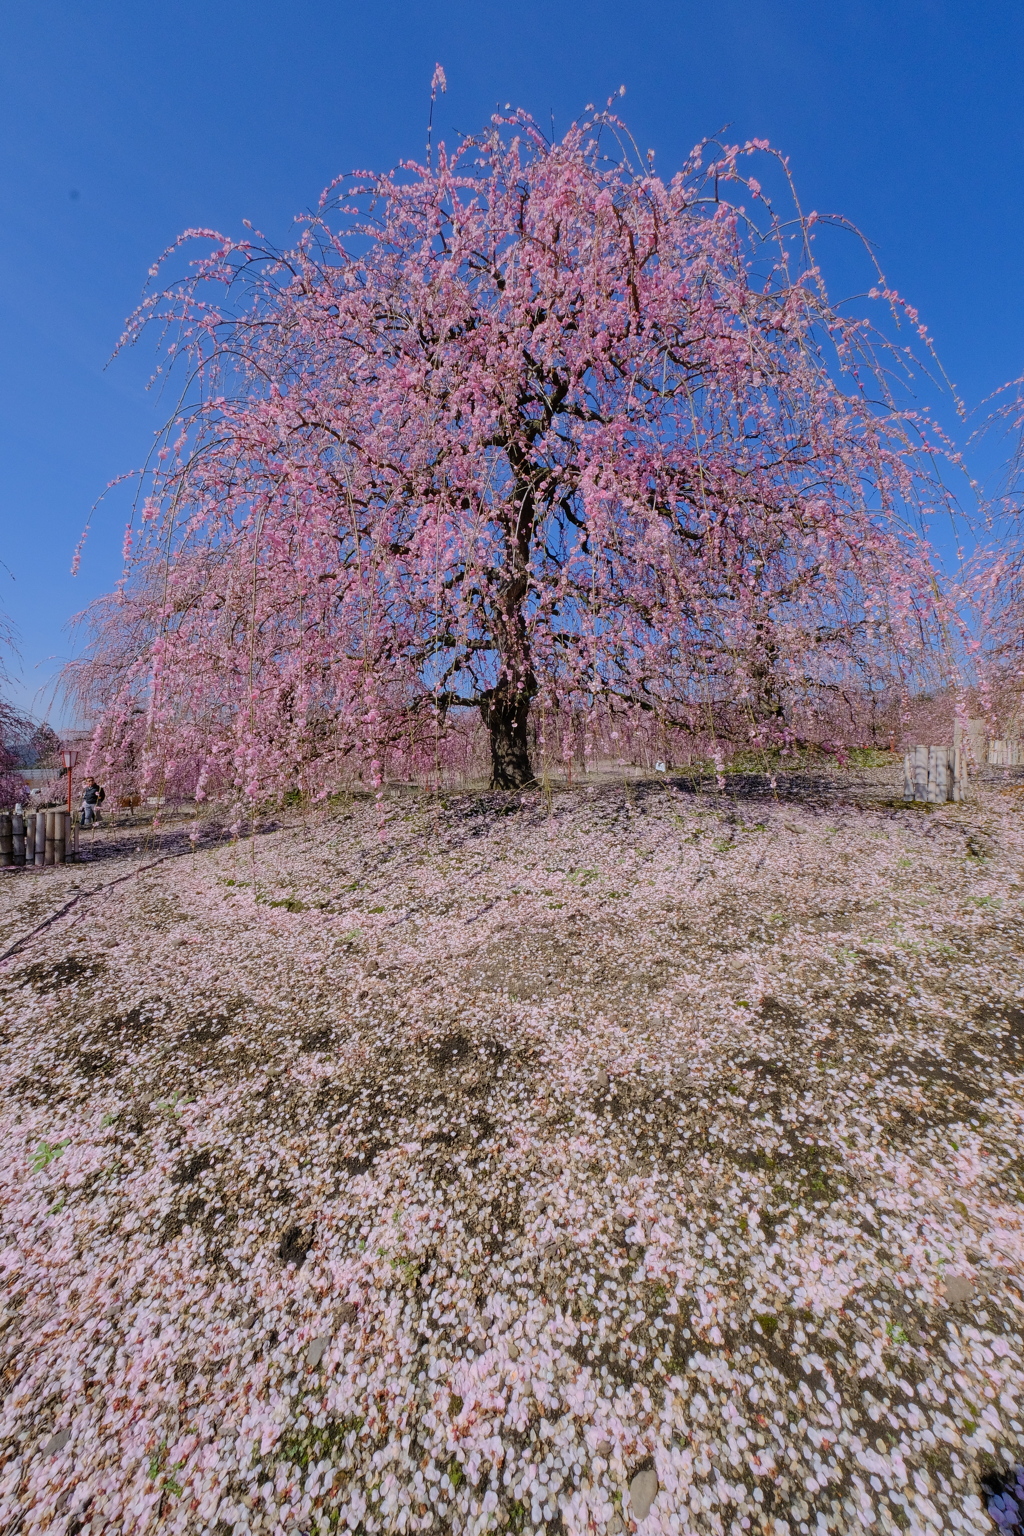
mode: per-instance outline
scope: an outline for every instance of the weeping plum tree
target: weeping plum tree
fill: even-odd
[[[359,753],[376,776],[395,741],[440,730],[452,710],[478,709],[489,734],[493,786],[512,789],[532,781],[530,715],[538,700],[573,709],[642,709],[691,730],[724,709],[758,742],[785,730],[794,710],[917,664],[934,630],[934,578],[913,518],[940,491],[922,476],[919,434],[891,400],[872,330],[832,308],[810,254],[810,220],[782,223],[743,168],[763,144],[696,154],[670,182],[630,160],[620,123],[599,113],[550,143],[527,116],[515,113],[451,154],[388,176],[352,175],[331,187],[291,251],[191,231],[214,246],[138,311],[127,336],[158,319],[191,383],[152,473],[134,565],[104,609],[77,686],[103,699],[102,739],[112,746],[131,737],[148,767],[255,792],[328,778],[340,754]]]

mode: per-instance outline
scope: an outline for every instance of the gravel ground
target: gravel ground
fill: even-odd
[[[991,1531],[982,1480],[1023,1460],[1024,1048],[1023,791],[993,780],[967,805],[904,810],[886,778],[838,774],[796,787],[743,780],[722,796],[674,781],[519,795],[356,803],[237,842],[101,833],[92,864],[0,878],[0,950],[22,944],[0,969],[0,1258],[4,1295],[0,1342],[0,1532],[251,1532],[722,1532]],[[33,938],[32,930],[77,895],[76,905]]]

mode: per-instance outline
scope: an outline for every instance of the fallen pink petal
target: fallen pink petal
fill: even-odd
[[[836,798],[816,805],[695,793],[678,779],[493,797],[390,798],[382,848],[376,806],[365,797],[236,843],[202,842],[114,887],[108,880],[146,861],[133,854],[52,872],[44,892],[55,907],[78,885],[94,893],[3,967],[4,1451],[0,1519],[32,1534],[66,1529],[187,1532],[520,1530],[619,1531],[647,1506],[642,1531],[894,1528],[984,1530],[977,1468],[1020,1444],[1022,1197],[1021,831],[1014,801],[995,788],[927,817],[866,799],[839,774]],[[3,938],[18,936],[31,915],[18,879],[1,886]],[[980,862],[967,849],[983,824],[992,853]]]

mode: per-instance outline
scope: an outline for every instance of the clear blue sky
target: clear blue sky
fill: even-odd
[[[90,506],[108,481],[142,461],[161,409],[144,388],[154,355],[147,347],[105,366],[152,261],[180,230],[201,224],[237,234],[245,217],[280,242],[333,174],[355,167],[382,169],[423,150],[431,70],[441,60],[450,83],[435,120],[439,138],[479,128],[497,104],[518,103],[561,130],[586,105],[627,86],[621,109],[642,148],[654,147],[660,172],[671,175],[695,141],[730,122],[730,138],[766,137],[790,156],[805,208],[843,212],[873,239],[890,280],[923,312],[949,375],[972,404],[1024,366],[1024,7],[1016,0],[608,0],[420,3],[416,0],[245,0],[82,0],[5,6],[0,21],[0,431],[0,560],[0,600],[20,630],[19,701],[44,714],[47,682],[69,651],[68,618],[117,579],[127,502],[116,494],[97,512],[77,579],[68,570]]]

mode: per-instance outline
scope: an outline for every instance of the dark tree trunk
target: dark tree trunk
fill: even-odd
[[[489,733],[492,765],[491,788],[505,790],[521,789],[535,782],[530,760],[527,727],[530,703],[536,688],[532,680],[519,687],[505,679],[485,694],[480,705],[482,717]]]
[[[764,639],[762,646],[762,652],[750,668],[750,675],[755,685],[754,715],[758,722],[777,721],[783,719],[785,714],[778,669],[778,646],[770,639]]]
[[[535,783],[529,752],[528,721],[530,702],[539,689],[530,659],[529,637],[525,611],[530,585],[530,555],[535,523],[535,490],[536,466],[531,465],[526,448],[508,445],[505,449],[517,480],[516,492],[504,516],[505,578],[499,587],[493,612],[493,635],[500,668],[497,683],[482,694],[480,704],[482,717],[489,733],[492,765],[491,789],[516,790]]]

